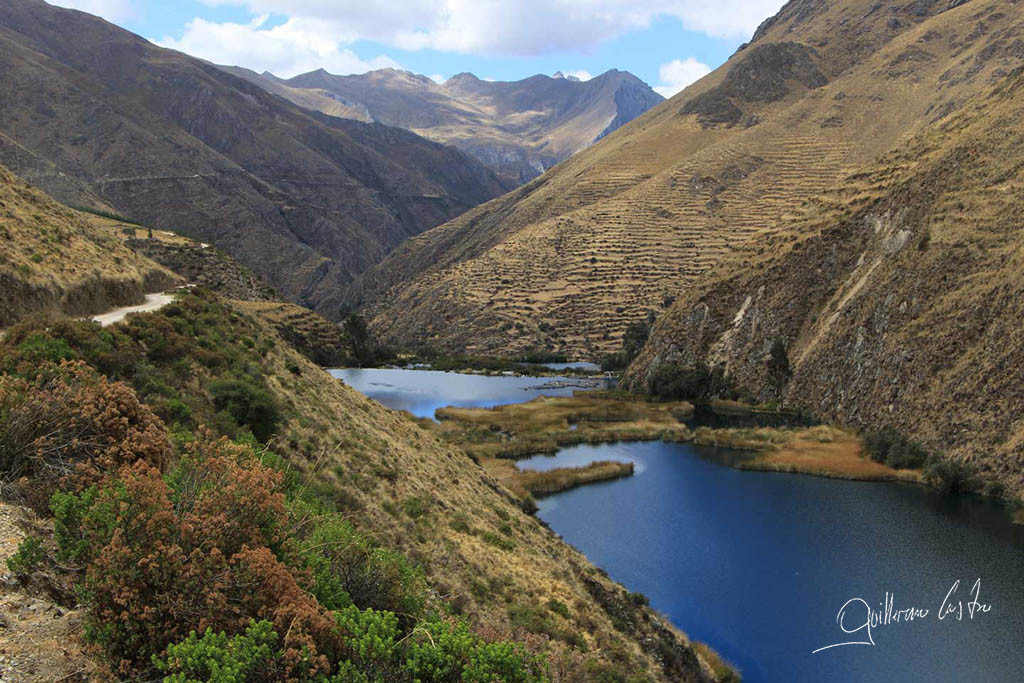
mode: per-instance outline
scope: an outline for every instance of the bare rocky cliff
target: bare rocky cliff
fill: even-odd
[[[922,441],[932,451],[980,473],[989,490],[1024,496],[1024,349],[1019,332],[1024,313],[1024,237],[1022,230],[1024,175],[1019,160],[1024,144],[1020,123],[1024,120],[1024,75],[1018,70],[950,116],[940,120],[898,149],[844,179],[780,225],[777,237],[730,259],[682,296],[662,318],[647,346],[627,374],[626,384],[642,390],[653,371],[667,363],[721,367],[753,400],[778,400],[824,418],[868,430],[891,427]],[[785,345],[793,375],[780,387],[769,371],[769,355],[778,339]]]

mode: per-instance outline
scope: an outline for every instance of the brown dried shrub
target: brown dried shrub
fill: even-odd
[[[326,673],[342,651],[343,641],[333,618],[298,582],[305,577],[292,571],[283,560],[288,554],[283,534],[287,517],[279,474],[259,464],[245,448],[227,441],[200,440],[165,481],[157,469],[141,462],[125,467],[93,497],[79,527],[85,547],[96,549],[88,559],[82,595],[89,612],[86,632],[123,676],[148,674],[152,656],[186,637],[191,630],[242,633],[252,619],[268,619],[281,635],[285,672],[291,680]]]
[[[45,512],[51,494],[62,481],[74,474],[75,486],[88,486],[124,465],[141,460],[162,469],[171,455],[171,445],[164,425],[137,397],[132,389],[123,383],[109,381],[81,361],[42,364],[30,376],[0,375],[0,476],[9,492],[19,494],[39,512]]]

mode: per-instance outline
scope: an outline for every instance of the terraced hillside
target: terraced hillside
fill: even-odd
[[[374,568],[364,576],[337,569],[346,601],[357,583],[377,598],[400,583],[423,591],[401,614],[430,643],[427,620],[466,621],[474,638],[489,641],[516,640],[551,663],[547,675],[516,680],[627,680],[667,682],[731,680],[717,657],[682,634],[522,508],[522,503],[461,450],[435,437],[404,412],[388,410],[323,371],[308,357],[334,350],[347,354],[348,340],[315,313],[287,303],[230,301],[204,287],[183,288],[159,311],[137,314],[109,327],[60,315],[105,300],[78,296],[95,280],[114,283],[113,294],[138,290],[141,281],[179,279],[127,247],[140,241],[201,248],[182,237],[133,227],[121,221],[67,209],[0,168],[0,310],[8,327],[0,337],[0,432],[5,458],[0,471],[0,560],[30,557],[23,537],[32,535],[39,554],[0,590],[0,602],[11,608],[0,639],[5,650],[3,670],[29,682],[68,679],[84,672],[100,681],[120,678],[116,666],[152,667],[146,652],[154,638],[131,637],[127,650],[115,650],[108,635],[125,622],[131,630],[157,617],[201,631],[203,617],[178,608],[183,596],[160,593],[190,573],[150,563],[179,557],[162,545],[152,508],[128,515],[148,529],[142,537],[115,541],[119,548],[158,547],[131,581],[135,599],[119,599],[116,617],[98,607],[92,597],[69,588],[90,581],[93,569],[52,562],[54,529],[49,494],[62,475],[84,453],[104,453],[110,460],[92,460],[105,472],[114,472],[114,454],[156,453],[152,464],[174,480],[171,469],[201,457],[195,447],[223,436],[257,448],[262,463],[289,470],[289,486],[310,496],[294,503],[296,517],[274,531],[281,547],[291,549],[303,530],[329,517],[359,530],[359,549]],[[232,484],[231,503],[211,514],[207,526],[221,530],[227,518],[247,522],[284,511],[282,499],[271,496],[254,507],[242,507]],[[238,584],[254,602],[240,600],[248,610],[268,595],[271,603],[311,600],[307,572],[297,598],[282,578]],[[74,295],[40,310],[28,287]],[[212,579],[193,584],[195,603],[215,594],[222,581]],[[225,607],[208,601],[209,614],[222,619]],[[227,620],[220,628],[242,629],[249,620]],[[258,491],[261,479],[245,479],[240,488]],[[388,669],[387,680],[413,680],[400,671]],[[216,558],[220,550],[205,548],[192,557]],[[379,672],[373,651],[365,670]],[[359,659],[355,650],[334,655]],[[502,652],[513,659],[526,649]],[[392,565],[395,551],[405,559]]]
[[[625,327],[683,294],[723,257],[758,246],[778,229],[779,221],[850,171],[872,160],[935,120],[943,118],[1021,63],[1024,11],[1019,4],[986,0],[927,2],[793,0],[759,29],[751,42],[711,75],[527,185],[409,241],[355,283],[347,296],[351,304],[364,306],[378,332],[400,344],[481,353],[512,353],[531,348],[558,350],[579,357],[595,357],[616,347]]]
[[[154,45],[89,14],[53,7],[40,0],[0,0],[0,163],[69,204],[92,205],[97,196],[120,213],[153,227],[178,230],[195,239],[221,247],[290,299],[315,305],[324,313],[338,318],[341,287],[404,239],[498,195],[511,186],[468,155],[400,129],[327,116],[298,107],[212,65]]]
[[[557,74],[553,77],[539,75],[513,82],[484,81],[469,73],[458,74],[440,85],[427,77],[395,69],[382,69],[359,75],[338,76],[321,69],[286,80],[228,67],[230,71],[296,103],[328,114],[404,128],[437,142],[455,146],[517,184],[533,179],[545,170],[595,142],[664,100],[649,86],[628,72],[611,70],[585,82]]]
[[[115,307],[142,303],[145,293],[160,291],[182,283],[178,276],[126,247],[111,230],[94,226],[90,216],[58,204],[38,190],[25,184],[0,165],[0,328],[5,328],[24,316],[36,313],[84,316],[99,313]]]
[[[928,450],[961,467],[985,490],[1024,499],[1024,351],[1020,331],[1024,313],[1024,133],[1024,71],[1019,68],[1000,82],[875,162],[850,175],[776,225],[776,237],[729,259],[684,293],[658,323],[648,344],[626,375],[627,384],[642,390],[657,369],[672,363],[685,368],[704,364],[725,369],[742,391],[759,400],[782,400],[820,416],[871,430],[891,428],[922,441]],[[769,357],[781,340],[791,372],[783,377],[771,372]]]

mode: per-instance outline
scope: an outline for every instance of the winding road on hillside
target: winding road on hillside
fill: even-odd
[[[145,301],[141,304],[116,308],[102,314],[90,318],[105,327],[120,322],[129,314],[149,312],[156,311],[170,303],[175,299],[175,294],[171,293],[155,293],[145,295]]]

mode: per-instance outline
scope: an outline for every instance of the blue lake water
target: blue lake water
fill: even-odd
[[[582,487],[539,500],[539,517],[627,588],[646,594],[655,607],[694,638],[707,642],[740,668],[747,683],[816,682],[856,683],[877,681],[938,682],[978,681],[1016,683],[1024,680],[1024,528],[1009,524],[1004,510],[988,501],[967,497],[944,498],[927,489],[906,485],[851,482],[795,475],[740,471],[721,464],[735,454],[678,444],[651,442],[577,447],[519,462],[520,467],[540,469],[606,460],[635,462],[634,477]],[[885,616],[886,592],[894,596],[891,614],[911,607],[929,611],[924,618],[874,626],[869,634],[875,645],[843,645],[812,654],[815,649],[838,643],[869,640],[866,627],[845,635],[837,624],[837,613],[846,601],[860,599]],[[532,399],[519,381],[533,378],[490,378],[482,402]],[[367,393],[395,408],[419,400],[370,384]],[[851,602],[843,624],[851,631],[869,619],[864,604]],[[429,402],[473,401],[471,396],[447,392],[442,384]],[[969,615],[970,590],[980,578],[979,601],[990,610]],[[940,607],[958,579],[961,585],[945,601],[957,610],[939,619]],[[405,384],[425,382],[428,378],[408,379]]]
[[[596,372],[600,370],[600,366],[592,362],[580,361],[574,362],[552,363],[543,363],[544,366],[556,371],[569,370],[580,370]]]
[[[449,406],[468,407],[485,407],[529,401],[539,396],[571,396],[573,392],[585,388],[596,388],[605,385],[601,379],[574,379],[562,377],[527,377],[478,375],[439,371],[373,368],[369,369],[333,369],[328,372],[341,379],[352,387],[391,408],[408,411],[418,417],[433,417],[438,408]]]

